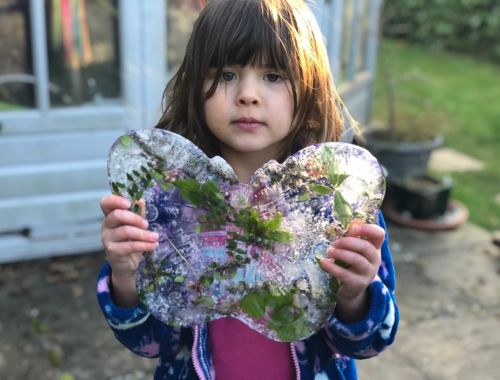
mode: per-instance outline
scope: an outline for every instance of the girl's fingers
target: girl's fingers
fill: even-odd
[[[100,204],[102,212],[106,216],[111,212],[116,209],[129,209],[131,206],[131,202],[127,199],[121,196],[115,195],[108,195],[101,199]]]
[[[342,283],[352,284],[357,283],[361,281],[361,276],[354,272],[349,268],[345,268],[341,266],[326,258],[322,258],[320,261],[322,267],[326,271],[331,275]]]
[[[356,255],[361,259],[363,258],[367,260],[372,264],[376,264],[380,262],[380,251],[368,240],[362,239],[358,237],[344,237],[334,242],[334,249],[331,251],[349,251]]]
[[[382,245],[385,239],[385,230],[381,227],[375,224],[366,224],[354,222],[349,228],[346,237],[356,237],[364,239],[370,242],[375,248],[379,249]]]
[[[148,228],[148,222],[143,217],[132,212],[127,210],[119,209],[115,209],[109,213],[105,218],[103,225],[106,229],[107,228],[113,229],[123,225],[128,225],[144,229]]]
[[[124,225],[114,229],[112,231],[110,234],[110,240],[116,242],[129,241],[153,242],[153,243],[158,241],[158,233],[146,230],[128,225]]]
[[[158,243],[147,242],[139,241],[123,241],[121,242],[110,242],[104,247],[107,254],[111,256],[126,256],[132,254],[140,253],[154,250],[158,247]]]
[[[328,250],[328,256],[333,260],[333,264],[338,267],[339,266],[352,272],[363,274],[370,272],[372,264],[369,259],[359,253],[348,250],[334,248]],[[335,263],[335,261],[339,261],[342,263]]]

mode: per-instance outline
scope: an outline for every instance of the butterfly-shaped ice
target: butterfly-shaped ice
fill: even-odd
[[[137,286],[140,297],[154,316],[168,324],[190,326],[226,316],[238,318],[250,327],[274,340],[293,341],[306,338],[320,329],[327,321],[334,309],[338,282],[321,268],[317,259],[325,256],[327,247],[336,239],[344,235],[350,223],[355,219],[370,223],[375,221],[384,195],[385,183],[383,172],[375,158],[365,149],[347,143],[324,143],[302,149],[282,163],[270,161],[255,172],[248,184],[239,183],[232,168],[220,157],[209,158],[191,142],[172,132],[156,129],[131,131],[119,138],[111,148],[108,161],[108,173],[113,192],[135,201],[144,198],[149,229],[160,233],[160,245],[155,251],[146,253],[137,274]],[[136,204],[132,210],[141,212]]]

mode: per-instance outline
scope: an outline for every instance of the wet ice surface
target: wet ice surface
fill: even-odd
[[[327,247],[336,239],[342,236],[353,219],[374,223],[384,195],[386,182],[377,160],[363,148],[343,143],[325,143],[303,149],[280,164],[272,160],[257,170],[248,184],[240,184],[230,166],[220,156],[210,159],[191,142],[171,132],[156,129],[131,132],[119,138],[111,149],[108,161],[108,173],[113,192],[134,200],[145,199],[149,229],[160,233],[160,245],[155,251],[146,253],[137,274],[137,286],[140,298],[157,318],[171,325],[190,326],[226,316],[238,318],[250,327],[272,339],[280,341],[294,341],[308,337],[324,326],[334,309],[338,285],[336,280],[321,269],[317,259],[325,256]]]

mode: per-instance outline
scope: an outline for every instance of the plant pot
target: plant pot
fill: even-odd
[[[427,175],[402,179],[394,179],[388,180],[388,189],[386,199],[391,202],[392,207],[399,213],[406,213],[417,219],[429,219],[438,217],[444,214],[447,209],[451,191],[453,187],[451,179],[448,176],[440,180]]]
[[[394,142],[382,139],[384,129],[373,128],[369,128],[363,131],[362,140],[362,145],[372,153],[378,160],[381,165],[387,170],[388,178],[399,178],[423,176],[427,171],[428,161],[433,150],[441,146],[443,142],[443,136],[438,136],[431,140],[419,142]]]

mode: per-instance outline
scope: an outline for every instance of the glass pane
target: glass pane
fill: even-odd
[[[51,91],[50,98],[52,107],[83,105],[81,104],[96,105],[116,102],[121,95],[119,50],[118,35],[118,9],[116,0],[46,0],[45,4],[47,25],[47,43],[49,67],[49,74]]]
[[[342,37],[341,68],[342,66],[342,80],[350,80],[347,77],[348,73],[351,48],[352,32],[352,25],[354,8],[354,4],[352,0],[345,0],[344,3],[344,10],[342,32],[343,32]]]
[[[193,25],[204,4],[205,0],[167,0],[167,6],[167,72],[171,72],[176,70],[182,62],[188,40],[192,30]]]
[[[361,19],[359,24],[360,30],[360,40],[358,49],[358,55],[356,63],[357,72],[361,72],[365,69],[366,61],[366,48],[369,36],[369,32],[370,10],[369,0],[362,1]]]
[[[31,51],[30,9],[28,0],[0,0],[0,111],[4,111],[17,110],[34,107],[35,99],[34,91],[35,79],[33,75],[33,71]]]

